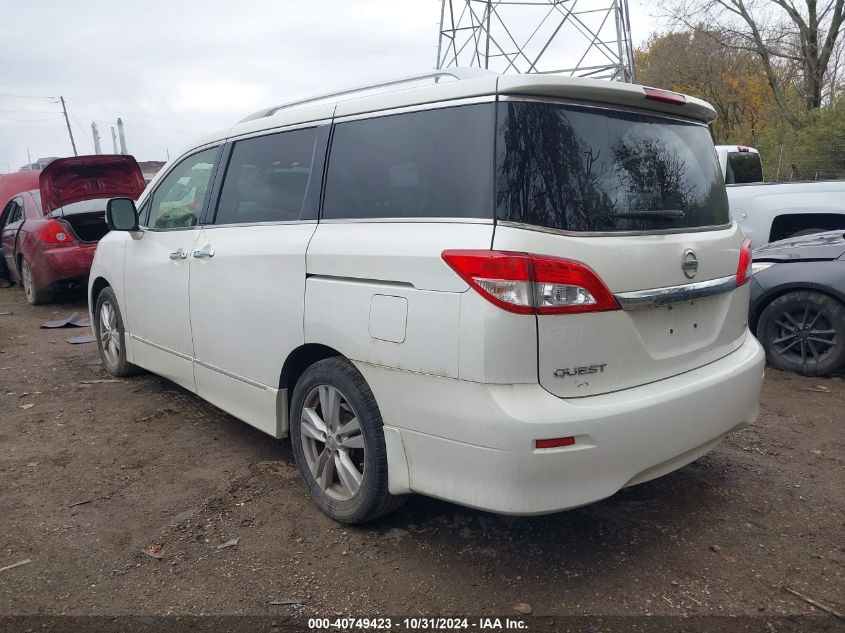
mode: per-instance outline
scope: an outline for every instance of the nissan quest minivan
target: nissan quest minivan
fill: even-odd
[[[161,375],[275,438],[290,436],[296,461],[316,505],[339,522],[365,522],[392,511],[412,492],[498,513],[518,515],[549,513],[597,501],[621,489],[672,472],[712,450],[727,434],[752,422],[757,414],[765,355],[747,328],[751,247],[729,215],[725,189],[707,124],[716,112],[699,99],[641,86],[582,79],[446,70],[266,109],[225,130],[200,140],[163,169],[138,200],[112,199],[106,213],[111,232],[99,242],[88,285],[93,327],[105,369],[121,377],[143,368]]]

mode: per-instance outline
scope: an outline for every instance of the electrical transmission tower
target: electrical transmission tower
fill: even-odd
[[[556,74],[631,82],[635,79],[628,7],[628,0],[442,0],[440,28],[436,68],[464,66],[485,68],[499,72]]]

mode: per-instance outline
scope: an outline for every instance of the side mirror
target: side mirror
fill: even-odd
[[[130,198],[113,198],[108,201],[106,209],[106,221],[109,229],[116,231],[135,231],[139,229],[138,220],[138,213],[134,201]]]

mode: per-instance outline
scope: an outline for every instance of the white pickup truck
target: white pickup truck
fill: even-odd
[[[742,146],[717,146],[716,150],[725,180],[731,213],[746,235],[751,238],[754,247],[785,238],[838,229],[845,229],[845,180],[778,183],[767,183],[763,181],[763,173],[759,152],[753,148]]]

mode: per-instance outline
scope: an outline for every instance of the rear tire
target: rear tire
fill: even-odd
[[[814,291],[797,291],[780,296],[769,304],[761,314],[757,331],[759,339],[766,351],[766,355],[770,363],[777,368],[807,376],[820,376],[834,372],[845,366],[845,305],[830,296]]]
[[[37,288],[33,279],[30,266],[26,259],[22,258],[20,261],[21,275],[21,281],[25,296],[28,302],[32,305],[41,305],[49,302],[51,298],[51,294],[45,290]]]
[[[292,449],[302,477],[316,505],[326,514],[339,522],[352,524],[370,521],[394,511],[406,500],[407,496],[393,496],[388,491],[388,466],[382,419],[375,399],[365,380],[350,362],[339,356],[319,361],[308,368],[299,379],[293,392],[290,425]]]
[[[94,332],[102,364],[109,373],[117,377],[126,377],[139,373],[141,369],[126,360],[125,330],[120,311],[114,292],[110,287],[106,287],[100,293],[97,298],[93,315]]]

